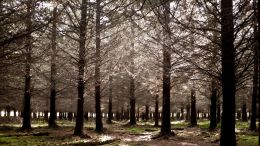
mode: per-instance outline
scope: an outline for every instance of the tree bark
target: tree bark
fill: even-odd
[[[113,114],[112,109],[112,87],[113,89],[112,81],[112,76],[109,76],[109,96],[108,111],[108,116],[107,123],[110,124],[112,123]]]
[[[255,41],[254,46],[254,64],[253,81],[253,90],[252,97],[251,110],[251,114],[252,112],[250,119],[250,130],[256,130],[256,120],[257,100],[258,80],[259,72],[258,68],[259,64],[258,60],[259,58],[259,53],[257,41],[257,15],[256,0],[253,1],[254,15],[254,22],[253,20],[254,26],[254,37]]]
[[[190,105],[189,100],[186,106],[186,121],[190,121]]]
[[[209,129],[212,130],[214,130],[216,128],[217,124],[216,109],[217,111],[216,107],[217,109],[216,105],[217,107],[217,93],[216,84],[213,78],[211,85],[212,83],[211,91],[212,89],[211,93],[212,91],[211,95],[211,99],[210,114],[210,125]]]
[[[82,0],[81,9],[80,31],[79,46],[79,56],[78,69],[79,67],[78,74],[78,93],[77,108],[76,121],[76,125],[74,131],[74,135],[78,135],[79,136],[84,135],[83,127],[84,121],[84,99],[84,76],[85,58],[85,47],[86,37],[85,39],[86,33],[86,26],[87,22],[86,18],[87,12],[87,0]]]
[[[170,114],[170,101],[171,81],[171,50],[169,42],[170,36],[169,32],[170,32],[169,26],[170,12],[170,4],[169,2],[165,2],[163,5],[163,14],[164,18],[163,23],[164,21],[163,28],[163,32],[165,35],[163,47],[163,89],[162,116],[162,121],[160,134],[163,135],[170,135],[171,133]]]
[[[155,115],[154,113],[155,126],[159,126],[159,103],[158,105],[159,100],[158,102],[159,95],[157,94],[155,98]]]
[[[146,104],[145,109],[145,120],[148,121],[149,119],[149,106],[150,105]]]
[[[130,76],[130,125],[136,125],[135,109],[135,103],[136,105],[135,100],[135,81],[133,76]]]
[[[197,125],[197,119],[196,104],[196,99],[195,92],[193,89],[191,92],[191,113],[190,126],[192,127]]]
[[[221,119],[221,105],[219,100],[219,96],[218,98],[217,103],[217,123],[220,123]]]
[[[258,0],[257,5],[257,22],[258,26],[257,33],[257,42],[258,46],[257,44],[258,55],[257,53],[258,57],[258,102],[260,108],[260,106],[260,84],[259,86],[260,80],[260,72],[259,74],[260,68],[260,0]],[[260,121],[259,123],[258,130],[259,134],[258,145],[260,145]],[[258,113],[260,113],[260,109],[259,107],[258,111],[259,109]]]
[[[100,12],[101,14],[100,0],[96,0],[96,50],[95,55],[96,59],[95,64],[95,100],[96,120],[96,127],[95,131],[100,132],[104,131],[103,130],[102,116],[101,109],[101,88],[100,71],[101,64],[100,49],[101,42],[100,35],[101,28],[100,21]]]
[[[52,50],[51,61],[51,81],[50,79],[51,84],[51,88],[50,105],[50,116],[48,124],[49,124],[49,127],[55,127],[57,126],[55,121],[56,119],[56,108],[55,104],[56,96],[56,77],[57,73],[56,68],[56,53],[57,55],[56,47],[57,29],[57,6],[56,6],[53,11],[53,17],[52,28],[51,45]]]
[[[233,42],[234,42],[234,35],[233,12],[233,1],[231,0],[221,0],[221,39],[222,45],[221,43],[222,70],[222,82],[223,100],[223,104],[222,109],[223,107],[222,117],[220,142],[220,146],[236,146],[235,125],[235,92],[236,88],[235,73],[235,50]]]
[[[136,109],[136,105],[135,88],[135,82],[134,73],[135,69],[134,58],[135,51],[134,50],[134,30],[133,26],[131,26],[131,30],[132,36],[131,43],[130,60],[130,74],[131,72],[130,77],[130,95],[129,93],[130,97],[130,125],[136,125],[136,117],[135,115],[136,111],[135,107]]]
[[[247,106],[245,102],[246,101],[243,101],[242,110],[242,121],[247,121],[248,120],[247,117]]]
[[[184,107],[182,105],[181,110],[181,115],[180,119],[183,120],[184,120]]]
[[[31,128],[31,73],[32,55],[32,38],[31,33],[29,33],[26,37],[25,43],[26,51],[25,70],[25,81],[24,96],[23,115],[23,122],[22,129],[25,130],[30,130]],[[25,21],[26,25],[27,32],[33,32],[32,31],[32,21],[31,19],[33,10],[33,5],[31,0],[29,0],[26,2],[27,8],[27,17]]]

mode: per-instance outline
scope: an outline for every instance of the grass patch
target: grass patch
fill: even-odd
[[[210,121],[208,120],[198,120],[198,127],[202,129],[208,129],[210,125]]]
[[[136,127],[130,127],[126,128],[126,131],[132,134],[140,134],[145,132],[144,128]]]
[[[248,129],[250,124],[249,122],[237,121],[236,122],[236,128],[239,129]]]
[[[239,136],[238,137],[238,146],[257,146],[258,144],[258,136],[246,135],[241,135]]]

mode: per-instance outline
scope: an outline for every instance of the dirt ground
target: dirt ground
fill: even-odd
[[[18,128],[9,125],[7,126],[1,126],[0,131],[0,145],[29,145],[27,146],[36,145],[88,145],[86,146],[102,145],[111,146],[109,145],[118,146],[183,146],[215,146],[219,145],[218,139],[219,139],[218,131],[212,132],[198,127],[192,128],[184,127],[186,128],[178,127],[172,129],[176,136],[171,136],[167,138],[154,138],[159,132],[161,128],[146,124],[134,126],[128,126],[124,123],[104,124],[105,129],[104,133],[96,133],[94,130],[94,123],[89,123],[85,124],[84,130],[86,134],[92,138],[85,137],[81,137],[73,136],[74,127],[73,123],[61,123],[59,127],[54,129],[50,129],[45,125],[35,125],[35,127],[32,131],[28,132],[20,132]]]

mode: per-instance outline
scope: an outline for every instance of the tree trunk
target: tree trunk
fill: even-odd
[[[252,97],[251,110],[251,114],[252,112],[250,119],[250,130],[252,130],[256,131],[256,120],[257,100],[258,80],[259,72],[258,68],[259,64],[258,60],[259,58],[259,53],[257,41],[257,15],[256,0],[253,1],[254,13],[254,37],[255,41],[254,46],[254,64],[253,81],[253,90]]]
[[[164,19],[163,32],[165,35],[163,47],[163,93],[162,112],[162,117],[161,132],[160,130],[161,135],[167,135],[171,134],[170,113],[170,100],[171,82],[171,49],[168,42],[170,42],[168,40],[170,36],[169,31],[170,33],[169,25],[170,13],[169,15],[170,9],[170,4],[169,2],[165,2],[163,5],[163,11]]]
[[[216,84],[213,78],[211,85],[212,83],[211,91],[212,89],[211,93],[212,91],[211,95],[211,99],[210,114],[210,125],[209,129],[212,130],[214,130],[216,128],[217,124],[216,110],[217,106],[216,108],[217,102],[217,93]]]
[[[235,50],[233,42],[234,42],[234,36],[233,13],[233,1],[231,0],[221,0],[221,39],[222,45],[221,43],[222,50],[221,48],[222,58],[222,82],[223,100],[223,104],[222,109],[223,107],[222,117],[220,142],[220,146],[236,146],[235,125],[235,92],[236,88],[235,73]]]
[[[23,122],[22,129],[25,130],[30,130],[31,128],[31,72],[32,54],[32,38],[31,34],[28,34],[25,39],[26,54],[25,69],[25,80],[24,97],[23,118]],[[27,7],[27,11],[26,26],[27,32],[31,32],[32,30],[32,23],[31,19],[33,10],[33,5],[31,0],[30,0],[26,2]]]
[[[136,124],[135,111],[135,82],[133,77],[131,75],[130,80],[130,125],[134,125]]]
[[[101,28],[100,21],[100,12],[101,14],[100,0],[97,0],[96,3],[96,50],[95,55],[96,59],[95,64],[95,100],[96,120],[96,127],[95,131],[100,132],[104,131],[103,130],[102,116],[101,109],[101,88],[100,71],[101,64],[100,49],[101,42],[100,35]]]
[[[136,125],[136,119],[135,115],[136,109],[135,111],[136,105],[135,89],[135,85],[134,70],[135,70],[134,57],[135,52],[134,51],[134,33],[133,26],[131,27],[132,35],[130,57],[130,73],[131,71],[130,78],[130,125]]]
[[[258,29],[257,34],[257,41],[258,47],[257,45],[258,55],[257,53],[258,57],[258,99],[259,109],[258,113],[260,113],[260,84],[259,86],[260,80],[260,73],[259,75],[260,67],[260,49],[259,51],[260,47],[260,0],[258,0],[257,5],[257,11],[258,9],[257,13],[258,11],[257,16],[257,21],[258,27],[257,31]],[[258,130],[259,134],[258,145],[260,145],[260,123],[259,121]]]
[[[190,121],[190,105],[189,102],[186,106],[186,121]]]
[[[217,101],[217,123],[220,123],[221,119],[221,105],[219,99]]]
[[[51,88],[50,105],[50,114],[49,123],[49,127],[55,127],[57,126],[55,121],[56,119],[56,109],[55,105],[56,95],[56,73],[57,75],[56,66],[56,46],[57,28],[57,6],[56,6],[53,11],[53,15],[52,30],[51,45],[52,49],[51,62]]]
[[[107,123],[110,124],[112,123],[113,114],[112,109],[112,77],[110,74],[109,79],[109,96],[108,111],[108,116]]]
[[[154,114],[155,126],[159,126],[159,123],[158,125],[159,121],[159,109],[158,100],[159,96],[157,93],[155,100],[155,113]]]
[[[82,0],[81,9],[80,31],[79,48],[79,56],[78,69],[79,67],[78,74],[78,95],[77,106],[76,125],[74,131],[74,135],[78,135],[79,136],[84,135],[83,127],[84,121],[84,106],[84,76],[85,58],[85,45],[86,37],[85,39],[86,31],[86,26],[87,22],[86,18],[87,12],[87,0]]]
[[[150,105],[146,104],[145,109],[145,120],[148,121],[149,119],[149,106]]]
[[[247,106],[244,100],[242,107],[242,121],[247,121],[248,120],[247,117]]]
[[[180,119],[183,120],[184,120],[184,107],[182,105],[181,110],[181,115]]]
[[[190,126],[192,127],[197,125],[197,121],[196,106],[196,99],[195,92],[193,89],[191,92],[191,115]]]

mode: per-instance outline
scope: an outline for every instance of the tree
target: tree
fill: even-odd
[[[163,93],[162,112],[162,122],[160,134],[163,135],[167,135],[171,134],[170,114],[170,100],[171,82],[171,48],[169,48],[169,44],[166,43],[170,41],[166,39],[168,39],[170,38],[169,33],[169,26],[170,7],[170,3],[168,2],[164,2],[162,6],[163,6],[163,19],[164,25],[162,26],[163,28],[164,35],[163,54]]]
[[[216,128],[217,124],[217,112],[216,114],[217,106],[217,92],[215,80],[213,79],[211,84],[212,86],[211,88],[212,92],[211,90],[211,95],[210,99],[211,98],[210,113],[210,125],[209,129],[212,130],[214,130]]]
[[[221,44],[222,72],[222,81],[223,103],[223,111],[222,115],[221,128],[220,145],[223,146],[236,146],[235,127],[235,93],[236,89],[235,72],[235,50],[233,42],[234,42],[234,35],[233,12],[233,1],[231,0],[221,0]]]
[[[83,127],[84,121],[84,112],[83,108],[84,102],[84,75],[85,59],[85,55],[86,31],[87,19],[86,21],[87,7],[87,0],[82,0],[81,8],[81,12],[80,29],[79,48],[79,52],[78,71],[78,93],[77,106],[77,110],[76,125],[74,131],[74,135],[76,135],[80,136],[84,135]]]
[[[101,89],[100,72],[101,62],[100,51],[101,47],[100,46],[101,43],[100,34],[101,29],[100,20],[101,7],[100,5],[101,1],[99,0],[97,0],[96,3],[96,42],[95,63],[95,100],[96,120],[96,129],[94,129],[98,132],[102,132],[103,130],[102,118],[101,107],[101,92],[100,87]]]
[[[31,128],[31,72],[32,54],[32,42],[33,42],[31,34],[28,34],[25,39],[25,43],[26,49],[25,53],[26,58],[25,63],[25,80],[24,97],[23,118],[23,122],[22,129],[25,130],[30,130]],[[27,32],[32,32],[32,17],[34,5],[32,1],[31,0],[27,0],[29,1],[26,1],[27,14],[27,18],[25,19],[26,29],[27,27]]]
[[[192,127],[197,125],[197,119],[196,104],[196,98],[195,91],[193,88],[191,91],[191,101],[190,99],[191,103],[191,112],[190,123],[191,128]]]
[[[255,10],[254,15],[254,40],[255,38],[254,47],[254,64],[253,81],[253,89],[252,98],[251,109],[250,126],[250,130],[256,130],[256,112],[257,100],[257,96],[258,86],[257,88],[258,82],[258,68],[259,64],[258,60],[259,56],[257,41],[257,27],[256,12],[256,8],[254,7]],[[254,5],[256,5],[256,1],[254,0]]]
[[[108,116],[107,123],[110,124],[112,123],[113,114],[112,109],[112,98],[113,94],[112,96],[113,88],[113,79],[111,74],[109,77],[109,96],[108,111]]]
[[[53,16],[52,27],[51,44],[52,51],[51,58],[51,78],[50,80],[51,84],[51,88],[50,105],[50,112],[49,123],[49,127],[55,127],[57,126],[55,121],[56,117],[56,101],[55,103],[56,97],[56,78],[57,74],[56,67],[56,59],[57,53],[56,49],[57,27],[57,6],[55,6],[53,10]]]

